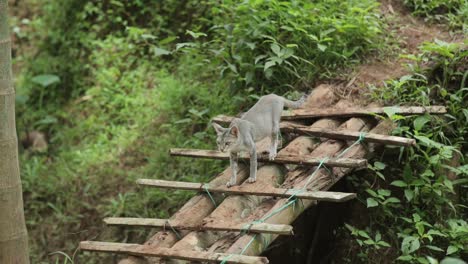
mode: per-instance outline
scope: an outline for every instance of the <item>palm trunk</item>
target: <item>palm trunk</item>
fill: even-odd
[[[18,146],[16,133],[15,116],[15,93],[12,81],[11,58],[11,45],[9,32],[7,0],[0,0],[0,263],[23,264],[29,264],[27,231],[25,224],[23,207],[22,190],[19,172],[18,153]]]

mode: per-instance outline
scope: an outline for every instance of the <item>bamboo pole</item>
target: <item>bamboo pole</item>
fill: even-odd
[[[310,157],[306,155],[297,156],[295,155],[287,155],[279,153],[274,160],[270,160],[265,156],[258,156],[257,160],[261,162],[273,163],[282,164],[293,164],[311,166],[316,166],[322,163],[326,166],[337,167],[358,168],[362,168],[367,167],[367,159],[356,159],[334,158],[330,158],[325,160],[320,158]],[[173,148],[170,151],[170,155],[175,156],[179,156],[199,158],[205,158],[225,160],[229,160],[230,158],[229,153],[211,150],[187,149]],[[239,160],[249,161],[250,159],[249,154],[239,154]]]
[[[244,195],[266,196],[287,198],[295,195],[297,198],[313,200],[335,202],[344,202],[352,199],[356,197],[355,193],[312,191],[293,189],[275,188],[261,189],[255,188],[255,185],[246,185],[227,187],[226,186],[212,187],[209,184],[160,180],[146,179],[139,179],[136,184],[152,187],[171,189],[199,191],[208,191],[211,193],[223,193],[241,195],[246,194]]]
[[[143,218],[110,217],[103,220],[107,225],[122,226],[149,227],[153,227],[162,228],[166,230],[170,230],[173,228],[177,230],[182,229],[182,230],[203,231],[226,231],[241,232],[264,233],[269,233],[281,235],[293,235],[293,228],[289,225],[280,225],[260,223],[253,224],[247,223],[242,224],[232,223],[206,223],[199,225],[181,225],[175,222],[171,222],[167,219]]]
[[[86,251],[103,252],[134,255],[136,256],[163,257],[191,261],[199,261],[217,263],[230,256],[228,261],[225,263],[240,264],[264,264],[268,263],[268,259],[264,257],[256,257],[240,255],[233,255],[220,253],[202,252],[183,250],[177,250],[169,248],[153,247],[144,245],[119,243],[88,241],[82,241],[80,244],[80,249]]]
[[[308,119],[309,118],[339,118],[362,117],[368,116],[381,115],[385,114],[386,109],[391,109],[395,114],[407,116],[408,115],[420,115],[428,113],[431,114],[443,114],[447,113],[445,106],[429,106],[425,107],[417,106],[391,106],[389,107],[379,107],[363,109],[348,109],[344,110],[324,109],[299,109],[291,111],[284,111],[282,115],[282,119],[285,120]]]
[[[322,129],[312,128],[294,123],[286,121],[282,121],[280,124],[280,128],[282,132],[286,132],[295,133],[302,135],[321,137],[333,139],[344,140],[355,140],[359,139],[361,135],[359,132],[338,130]],[[378,143],[390,145],[403,146],[412,146],[416,145],[416,141],[413,139],[395,136],[377,134],[373,133],[366,133],[364,138],[362,140],[366,142]],[[228,124],[232,121],[233,117],[221,115],[216,117],[211,121],[218,123],[224,124]]]
[[[8,13],[8,7],[7,0],[0,0],[0,263],[29,263],[27,230],[25,224],[22,193],[22,189],[19,170],[15,115],[15,91],[13,87],[13,81],[11,65],[11,43],[9,34]]]

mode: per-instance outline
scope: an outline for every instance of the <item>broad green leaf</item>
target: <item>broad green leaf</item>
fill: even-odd
[[[260,55],[256,57],[254,63],[256,64],[261,60],[267,57],[267,55]]]
[[[45,74],[41,75],[38,75],[32,78],[31,81],[42,86],[43,87],[47,87],[53,84],[60,82],[60,78],[58,76],[51,74]]]
[[[275,62],[270,60],[271,61],[267,61],[264,66],[264,71],[268,70],[268,69],[276,64]]]
[[[449,255],[450,255],[458,251],[459,250],[458,247],[450,245],[447,249],[446,254]]]
[[[384,107],[383,110],[386,115],[391,119],[392,119],[392,118],[399,110],[399,108],[397,107]]]
[[[153,51],[155,56],[159,57],[157,56],[167,55],[171,54],[171,52],[165,49],[163,49],[158,47],[154,47]]]
[[[426,246],[424,246],[430,249],[435,251],[444,252],[444,250],[436,246],[428,245]]]
[[[403,255],[405,256],[401,256],[397,258],[397,260],[408,261],[412,260],[413,258],[412,256],[408,255]]]
[[[414,222],[418,222],[421,221],[421,218],[419,214],[415,213],[412,215],[413,217]]]
[[[49,115],[46,116],[42,119],[34,123],[36,125],[43,125],[54,124],[58,122],[57,118]]]
[[[413,122],[413,123],[415,130],[420,131],[424,126],[424,125],[430,121],[430,117],[426,115],[424,115],[416,118]]]
[[[144,39],[156,39],[157,37],[153,35],[149,34],[143,34],[140,36]]]
[[[419,263],[424,264],[429,264],[429,261],[426,259],[422,257],[418,257],[417,260]]]
[[[380,232],[377,232],[375,236],[375,241],[380,241],[381,240],[381,236]]]
[[[375,199],[371,198],[367,198],[367,207],[369,208],[378,206],[378,203]]]
[[[377,161],[374,163],[374,168],[378,169],[376,170],[381,170],[385,169],[386,166],[387,165],[381,162]]]
[[[164,45],[172,42],[178,38],[175,36],[171,36],[166,38],[165,38],[160,41],[159,42],[160,45]]]
[[[424,230],[424,226],[420,221],[418,224],[417,222],[415,226],[417,230],[419,235],[422,237],[424,233],[425,229]]]
[[[327,48],[327,46],[319,43],[317,43],[317,46],[320,51],[324,52]]]
[[[429,256],[426,256],[426,257],[430,264],[439,264],[439,262],[437,261],[438,260]]]
[[[460,259],[451,257],[447,257],[443,259],[440,263],[441,264],[466,264],[466,262]]]
[[[385,203],[398,203],[402,202],[397,198],[395,197],[391,197],[387,199],[386,198]]]
[[[365,238],[371,239],[369,238],[371,237],[367,234],[368,233],[362,230],[359,230],[358,233],[359,235]]]
[[[407,185],[406,183],[400,180],[396,180],[398,181],[393,181],[391,184],[391,185],[399,187],[406,187]]]
[[[411,201],[413,199],[414,195],[414,194],[413,190],[409,189],[405,189],[404,192],[405,196],[407,200],[407,201]]]
[[[377,244],[385,247],[389,247],[392,246],[388,243],[384,241],[378,241]]]
[[[176,50],[177,50],[187,47],[196,47],[196,43],[190,42],[185,42],[183,43],[177,43],[176,46]]]
[[[281,49],[279,45],[275,43],[272,43],[271,46],[271,50],[278,56],[282,55],[281,54]]]
[[[186,34],[187,34],[191,35],[194,39],[198,39],[200,37],[205,37],[208,35],[202,32],[195,32],[188,30],[187,29]]]
[[[401,247],[402,252],[406,255],[411,253],[419,249],[420,247],[420,243],[418,239],[418,238],[412,236],[408,236],[403,239]]]
[[[444,146],[444,145],[434,141],[424,136],[415,136],[415,138],[419,140],[421,144],[428,147],[441,148]]]
[[[385,196],[389,196],[391,193],[391,191],[386,189],[380,189],[377,191],[379,195]]]

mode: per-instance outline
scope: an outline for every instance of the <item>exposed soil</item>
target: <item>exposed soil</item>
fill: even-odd
[[[382,17],[389,25],[386,34],[389,34],[396,38],[398,53],[403,54],[417,54],[419,51],[418,47],[425,42],[430,42],[436,39],[448,42],[463,42],[463,35],[451,35],[446,27],[434,24],[427,24],[422,20],[411,15],[410,11],[406,8],[400,0],[380,0],[381,4],[380,8]],[[362,95],[368,91],[368,86],[381,86],[385,81],[398,78],[410,72],[405,66],[409,61],[396,54],[392,54],[392,57],[382,58],[375,58],[357,67],[356,71],[348,82],[337,86],[335,91],[343,97],[350,97],[359,102],[365,102]]]

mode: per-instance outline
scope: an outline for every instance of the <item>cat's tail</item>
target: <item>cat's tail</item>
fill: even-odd
[[[300,99],[296,101],[292,101],[285,98],[283,98],[284,104],[287,107],[293,109],[297,109],[301,107],[303,105],[307,98],[307,96],[305,93]]]

